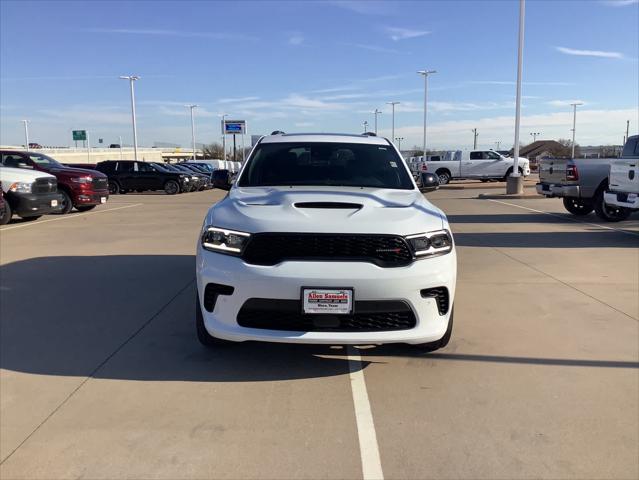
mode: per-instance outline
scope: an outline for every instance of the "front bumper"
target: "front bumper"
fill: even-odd
[[[273,266],[249,265],[239,258],[207,251],[198,245],[196,268],[198,292],[206,329],[212,336],[233,341],[260,341],[294,343],[344,344],[423,343],[439,340],[446,332],[454,299],[456,279],[456,255],[454,250],[449,254],[416,261],[409,266],[396,268],[384,268],[364,262],[311,262],[289,261]],[[416,323],[414,328],[402,330],[362,332],[318,331],[306,332],[259,329],[242,327],[237,322],[238,311],[246,301],[253,298],[291,300],[300,300],[300,291],[303,286],[334,288],[339,287],[353,287],[356,301],[397,300],[406,302],[415,313]],[[235,289],[232,295],[219,295],[212,313],[204,308],[203,300],[205,288],[208,282],[231,286]],[[450,295],[448,311],[443,315],[439,314],[436,301],[432,298],[422,298],[419,290],[446,286]]]
[[[547,196],[548,197],[571,197],[580,198],[580,189],[579,185],[560,185],[544,183],[536,183],[536,190],[538,194]]]
[[[87,190],[77,189],[73,191],[73,201],[74,205],[86,206],[95,205],[99,205],[104,203],[108,200],[109,196],[108,190],[103,191],[95,190]]]
[[[37,193],[39,194],[10,192],[6,194],[6,199],[10,204],[12,209],[15,214],[21,217],[25,217],[38,216],[56,212],[60,210],[62,205],[63,196],[57,192],[53,193]]]
[[[633,193],[607,191],[604,194],[604,201],[607,205],[611,205],[630,209],[635,210],[639,210],[639,194]]]

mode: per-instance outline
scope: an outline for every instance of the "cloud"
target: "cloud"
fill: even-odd
[[[305,39],[301,34],[297,33],[293,33],[288,39],[288,44],[296,46],[301,45],[304,43]]]
[[[260,97],[254,96],[246,96],[248,97],[223,98],[218,100],[217,103],[223,104],[230,103],[235,103],[252,101],[259,100]]]
[[[508,109],[513,109],[515,105],[514,102],[487,102],[481,103],[429,101],[428,106],[429,112],[445,113],[456,112],[465,112],[491,110]],[[395,111],[399,113],[406,113],[423,112],[423,103],[419,102],[405,101],[395,106]],[[386,109],[390,112],[390,106]]]
[[[242,34],[219,32],[196,32],[184,30],[150,29],[128,28],[91,28],[81,30],[84,32],[96,33],[117,34],[142,35],[163,36],[183,37],[190,38],[208,38],[222,40],[257,40],[256,37]]]
[[[624,58],[623,54],[619,52],[608,51],[590,50],[585,50],[568,48],[566,47],[556,46],[555,49],[560,52],[568,55],[577,56],[585,56],[592,57],[609,58],[620,59]]]
[[[574,86],[576,83],[568,82],[560,82],[550,81],[532,82],[525,81],[521,84],[531,86]],[[514,85],[517,83],[514,81],[488,80],[481,80],[479,81],[469,81],[468,83],[472,84],[483,85]]]
[[[556,107],[566,107],[570,106],[575,103],[580,103],[584,105],[588,105],[588,103],[582,100],[552,100],[545,103],[548,105]]]
[[[356,48],[368,50],[381,53],[391,53],[396,54],[405,53],[407,52],[401,52],[398,50],[379,46],[367,44],[351,43],[341,43],[341,45],[348,46]]]
[[[607,6],[616,7],[620,7],[639,4],[639,0],[605,0],[600,3],[602,3]]]
[[[339,86],[328,88],[313,90],[312,93],[332,93],[336,92],[345,91],[356,90],[362,88],[362,84],[366,84],[386,81],[399,79],[405,76],[403,75],[392,74],[390,75],[385,75],[381,76],[362,79],[356,79],[351,81],[351,83]]]
[[[301,121],[303,122],[298,122],[294,123],[294,126],[299,127],[309,127],[314,126],[314,123],[312,122],[307,122]]]
[[[422,30],[418,30],[396,27],[385,27],[386,32],[393,41],[396,41],[421,37],[427,35],[431,33],[430,31]]]
[[[360,14],[367,15],[387,15],[396,13],[396,10],[393,5],[388,2],[380,1],[345,0],[331,0],[324,3]]]

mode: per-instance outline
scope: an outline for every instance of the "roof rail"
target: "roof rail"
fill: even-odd
[[[361,135],[368,136],[377,136],[376,133],[372,132],[365,132]]]
[[[285,135],[285,132],[284,131],[276,130],[272,132],[271,135]]]

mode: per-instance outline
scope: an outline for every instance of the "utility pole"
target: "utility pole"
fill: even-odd
[[[390,105],[391,105],[392,109],[392,128],[391,139],[394,139],[395,129],[395,105],[400,104],[400,102],[394,101],[392,102],[385,102]]]
[[[524,35],[525,23],[525,0],[520,0],[519,7],[519,24],[518,47],[517,77],[516,88],[516,106],[515,127],[514,150],[513,155],[514,157],[512,175],[507,178],[506,194],[519,194],[523,193],[523,177],[520,176],[518,164],[519,156],[520,134],[521,98],[523,63]]]
[[[626,134],[624,144],[625,146],[625,142],[628,140],[629,136],[629,125],[630,121],[628,119],[627,121]]]
[[[577,106],[583,105],[583,103],[578,102],[570,104],[573,108],[573,125],[572,132],[571,159],[575,159],[575,147],[576,127],[576,112]]]
[[[28,125],[29,121],[25,119],[26,120],[21,120],[24,126],[25,144],[25,150],[29,150],[29,140]]]
[[[195,135],[194,114],[194,109],[198,107],[200,105],[192,104],[188,104],[184,106],[190,109],[192,135],[193,162],[194,161],[196,161],[196,150]]]
[[[364,133],[367,133],[368,122],[366,121],[363,122],[364,129]]]
[[[373,113],[374,113],[375,121],[374,120],[375,131],[376,136],[378,132],[378,121],[377,116],[383,112],[381,111],[376,108]]]
[[[120,76],[119,79],[129,80],[130,86],[130,94],[131,102],[132,118],[133,138],[134,156],[134,160],[138,161],[137,146],[137,133],[136,116],[135,103],[134,86],[134,82],[141,78],[138,76],[133,75],[129,76]]]
[[[529,134],[533,137],[533,142],[535,142],[537,137],[537,136],[541,134],[540,132],[533,132]]]
[[[474,134],[473,146],[473,150],[476,150],[477,148],[477,138],[479,134],[477,132],[477,128],[472,129],[472,130]]]
[[[401,141],[404,140],[404,137],[398,137],[394,139],[398,142],[398,149],[401,153]]]
[[[223,153],[224,151],[222,160],[226,160],[226,143],[225,122],[225,117],[229,115],[225,113],[221,115],[221,123],[222,133]]]
[[[426,156],[426,150],[427,128],[427,104],[428,82],[428,76],[438,72],[434,70],[422,70],[417,72],[420,75],[424,75],[424,110],[423,133],[423,148],[424,156]]]
[[[236,161],[236,134],[233,134],[233,161]]]
[[[120,160],[124,159],[123,158],[122,147],[122,138],[123,137],[119,136],[119,144]]]

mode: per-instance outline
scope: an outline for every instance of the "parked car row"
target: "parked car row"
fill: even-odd
[[[563,199],[564,206],[570,213],[580,216],[589,214],[594,210],[596,215],[603,220],[614,222],[627,219],[633,211],[639,210],[639,178],[637,174],[639,159],[639,136],[630,136],[625,145],[621,158],[573,159],[544,159],[540,161],[539,182],[536,186],[537,192],[547,197],[558,197]]]

